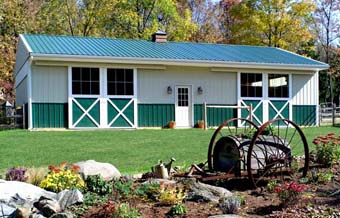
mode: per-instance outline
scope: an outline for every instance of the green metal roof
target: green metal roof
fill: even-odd
[[[178,42],[172,42],[160,43],[144,40],[134,40],[103,38],[81,37],[67,36],[45,35],[36,35],[24,34],[22,36],[30,47],[32,55],[44,54],[59,55],[68,55],[106,57],[133,58],[163,60],[200,61],[244,63],[265,64],[303,65],[324,68],[328,68],[328,65],[281,49],[271,47],[251,46],[217,44]]]

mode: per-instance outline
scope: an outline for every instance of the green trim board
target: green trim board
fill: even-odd
[[[108,101],[107,106],[108,114],[107,116],[108,120],[107,120],[109,125],[115,118],[115,121],[109,126],[112,127],[133,127],[130,123],[134,124],[134,105],[132,101],[130,104],[131,99],[113,99],[111,98],[109,99],[111,102]],[[122,112],[117,118],[117,116],[121,110],[122,111]],[[129,123],[124,117],[124,116],[131,122]],[[123,112],[122,109],[123,110],[125,106],[127,106],[125,110]],[[117,108],[117,109],[112,105],[113,103]]]
[[[218,126],[223,122],[226,120],[237,117],[237,109],[225,108],[207,108],[207,120],[208,126]],[[203,104],[195,104],[194,107],[194,121],[196,127],[198,121],[204,119],[203,116]],[[237,105],[227,104],[219,104],[218,105],[225,106],[235,106]],[[216,105],[218,104],[216,104],[210,104],[206,106],[212,105]]]
[[[174,121],[175,119],[175,105],[173,104],[138,104],[138,126],[141,127],[165,127],[167,126],[169,121]]]
[[[274,117],[278,118],[282,118],[289,119],[289,103],[286,103],[289,101],[279,100],[271,100],[270,103],[272,104],[268,104],[269,116],[269,120],[275,119],[274,118]],[[276,116],[278,114],[277,111],[280,112],[281,116],[280,115]],[[275,109],[273,107],[274,105]]]
[[[292,106],[293,114],[293,120],[297,125],[308,126],[312,126],[316,125],[317,111],[317,105],[294,105]]]
[[[33,128],[66,128],[68,127],[67,123],[68,118],[68,114],[67,103],[32,103],[32,124]]]
[[[74,102],[77,101],[80,106],[87,111],[95,102],[95,104],[88,113],[84,116],[82,118],[77,124],[75,127],[98,127],[97,124],[90,119],[90,115],[99,125],[100,123],[100,102],[96,100],[98,99],[96,98],[74,98],[72,102],[72,115],[73,121],[72,119],[73,126],[85,112]]]
[[[260,100],[242,100],[246,106],[250,106],[248,105],[252,104],[253,111],[253,115],[255,115],[262,123],[263,121],[263,102]],[[248,110],[246,109],[241,109],[241,117],[243,118],[247,118],[249,114]],[[259,126],[262,124],[260,123],[253,117],[253,119],[252,119],[255,124]]]

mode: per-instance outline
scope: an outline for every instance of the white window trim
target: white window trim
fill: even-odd
[[[113,68],[126,69],[133,69],[133,81],[134,95],[107,95],[107,69],[112,67],[85,66],[91,68],[99,68],[99,80],[100,80],[99,84],[100,94],[98,95],[88,95],[72,94],[72,67],[83,67],[76,65],[69,65],[68,68],[68,125],[70,129],[95,129],[99,128],[122,129],[129,129],[138,127],[138,110],[137,105],[138,107],[137,100],[138,93],[137,76],[137,68],[117,67]],[[98,127],[76,127],[72,124],[73,120],[72,107],[74,98],[94,98],[99,99],[100,107],[100,122]],[[134,114],[133,125],[130,127],[110,127],[107,118],[107,109],[108,99],[131,99],[134,106]]]
[[[263,104],[263,122],[261,123],[268,121],[269,117],[269,101],[287,101],[289,105],[289,119],[291,120],[293,119],[292,106],[292,73],[288,72],[264,72],[260,74],[264,75],[262,77],[262,97],[242,97],[241,94],[241,73],[251,73],[258,74],[261,72],[250,72],[252,71],[243,72],[239,71],[238,73],[237,71],[237,91],[238,105],[241,106],[243,101],[246,100],[252,100],[261,101],[259,102]],[[288,94],[289,96],[284,98],[276,97],[269,97],[268,94],[269,89],[268,84],[268,75],[271,74],[284,74],[288,75],[288,82],[289,80],[288,89]],[[237,115],[238,113],[238,117],[241,117],[241,111],[239,108]]]

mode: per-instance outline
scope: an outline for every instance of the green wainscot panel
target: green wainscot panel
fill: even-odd
[[[110,99],[111,102],[108,101],[107,105],[108,115],[108,124],[110,124],[116,117],[119,113],[119,111],[111,104],[114,104],[120,111],[132,100],[130,99]],[[121,115],[119,115],[115,121],[109,126],[111,127],[132,127],[132,125]],[[123,113],[126,118],[133,124],[134,124],[134,102],[131,102],[127,108],[125,109]]]
[[[175,105],[173,104],[138,104],[138,126],[141,127],[167,127],[169,121],[174,121],[175,119]]]
[[[293,110],[293,120],[296,124],[304,126],[312,126],[316,125],[316,119],[317,113],[316,115],[317,105],[294,105],[292,106]]]
[[[237,109],[225,108],[207,108],[207,118],[208,126],[218,126],[226,120],[237,117]],[[194,120],[195,126],[197,126],[197,122],[204,119],[203,116],[203,104],[195,104],[194,107]],[[227,105],[225,104],[221,106],[237,106],[235,105]],[[208,106],[211,105],[215,105],[213,104],[209,104]]]
[[[282,118],[289,119],[289,104],[286,104],[288,102],[286,101],[277,100],[273,100],[271,101],[270,101],[272,105],[269,104],[269,120],[275,119],[274,118],[277,114],[278,113],[274,110],[276,109],[278,111],[282,110],[280,114],[282,115],[280,117],[280,115],[275,118]],[[275,109],[273,108],[274,105]],[[285,107],[285,103],[286,105]]]
[[[262,122],[263,122],[263,102],[262,104],[261,100],[243,100],[243,101],[248,107],[251,103],[252,104],[253,110],[253,114]],[[246,109],[242,109],[241,112],[241,116],[242,118],[246,118],[249,114],[248,110]],[[257,125],[262,125],[254,118],[253,117],[253,122]],[[259,104],[260,104],[256,110],[254,110],[257,106]]]
[[[86,115],[79,121],[75,127],[98,127],[97,124],[90,119],[90,115],[99,125],[100,123],[100,107],[99,100],[91,109],[88,113],[88,115]],[[85,110],[88,110],[91,106],[97,99],[95,98],[77,98],[73,100],[72,105],[73,124],[75,124],[84,113],[84,111],[73,101],[77,101]]]
[[[68,126],[67,121],[68,123],[68,114],[67,103],[32,103],[32,124],[33,128],[67,128]]]

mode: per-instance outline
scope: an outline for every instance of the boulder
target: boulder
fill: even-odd
[[[34,202],[38,200],[41,196],[52,199],[56,199],[56,193],[50,192],[47,191],[39,187],[32,185],[28,183],[15,181],[10,181],[0,180],[0,202],[1,202],[9,206],[18,207],[23,207],[30,208],[32,207]]]
[[[121,174],[116,167],[109,163],[105,163],[97,162],[94,160],[90,160],[86,161],[80,162],[73,164],[79,166],[80,169],[79,172],[82,176],[84,180],[90,175],[100,175],[105,181],[109,181],[115,179],[121,178]]]
[[[203,201],[207,202],[218,203],[220,198],[225,197],[232,196],[231,192],[224,188],[214,186],[202,183],[197,181],[193,179],[186,179],[181,181],[185,187],[189,190],[187,200],[198,201]]]
[[[15,213],[16,209],[15,207],[11,207],[3,203],[0,203],[0,217],[8,217],[12,214]]]
[[[43,216],[48,217],[52,216],[54,214],[61,212],[61,208],[57,200],[53,199],[45,198],[46,197],[41,197],[38,201],[34,203],[34,207],[35,207],[41,212]]]
[[[64,190],[58,193],[57,195],[57,199],[60,206],[63,211],[65,209],[69,206],[78,203],[82,203],[84,199],[83,195],[78,189],[75,189],[71,190]]]
[[[143,184],[159,184],[172,185],[176,185],[176,181],[174,180],[165,179],[157,178],[152,178],[154,179],[150,179],[142,183]]]

